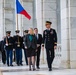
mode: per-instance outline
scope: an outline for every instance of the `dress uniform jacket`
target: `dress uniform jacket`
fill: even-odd
[[[1,40],[0,43],[0,48],[2,55],[2,61],[4,65],[6,62],[6,53],[4,47],[4,40]]]
[[[55,45],[57,45],[57,35],[55,30],[51,28],[50,30],[46,30],[48,29],[44,30],[43,35],[43,43],[45,43],[45,48],[54,48]]]
[[[16,59],[18,67],[20,65],[22,65],[22,52],[23,42],[23,38],[21,36],[17,35],[15,36],[14,37],[14,47],[16,51]]]
[[[19,48],[23,48],[23,38],[21,36],[17,35],[15,36],[14,37],[14,47],[15,49]],[[20,46],[18,46],[19,43]]]
[[[52,29],[47,30],[49,29],[44,30],[43,35],[43,43],[45,43],[46,52],[47,58],[47,62],[49,70],[50,72],[52,69],[52,63],[54,59],[55,55],[54,50],[54,46],[58,45],[57,44],[57,35],[55,30],[51,28]],[[43,44],[43,46],[44,46],[44,45]]]
[[[13,46],[14,42],[12,37],[10,36],[11,37],[7,37],[4,39],[5,49],[8,50],[13,50]],[[8,45],[6,45],[6,44],[6,39],[8,43]]]

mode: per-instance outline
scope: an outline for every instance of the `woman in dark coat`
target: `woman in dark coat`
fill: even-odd
[[[26,51],[28,59],[29,69],[30,71],[31,69],[31,61],[32,63],[33,70],[35,70],[35,58],[37,45],[37,40],[35,36],[32,28],[30,28],[28,33],[25,38],[24,42],[25,48],[27,51]]]

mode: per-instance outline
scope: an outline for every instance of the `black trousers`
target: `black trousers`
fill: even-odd
[[[38,47],[37,49],[36,58],[37,56],[36,61],[36,66],[39,67],[40,59],[41,47]]]
[[[6,51],[4,49],[2,52],[2,63],[5,64],[6,62]]]
[[[24,49],[24,53],[26,64],[27,65],[28,65],[28,61],[27,56],[26,49]]]
[[[54,50],[54,48],[49,48],[51,49],[47,48],[46,49],[47,60],[48,68],[52,68],[52,63],[54,59],[55,55]]]

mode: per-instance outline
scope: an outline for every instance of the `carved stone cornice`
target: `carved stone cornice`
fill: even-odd
[[[35,0],[21,0],[24,2],[33,2]]]
[[[10,11],[14,11],[14,8],[8,7],[4,7],[4,10]]]

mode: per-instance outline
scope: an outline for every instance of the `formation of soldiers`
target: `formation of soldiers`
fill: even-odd
[[[24,46],[24,39],[27,34],[28,34],[28,30],[23,31],[25,32],[25,35],[23,37],[19,35],[20,30],[19,32],[19,30],[14,31],[16,32],[16,35],[12,37],[11,35],[11,31],[6,31],[6,37],[3,37],[3,40],[0,41],[0,48],[2,55],[2,60],[3,64],[7,64],[7,66],[13,66],[13,61],[15,61],[17,65],[18,66],[23,65],[22,62],[22,57],[23,53],[22,55],[22,49],[24,49],[24,53],[25,57],[26,65],[28,65],[27,55],[26,54],[26,50]],[[54,54],[54,49],[56,49],[57,45],[57,35],[55,30],[51,28],[51,26],[52,22],[48,21],[47,20],[45,26],[46,24],[46,30],[44,30],[43,34],[43,38],[42,35],[38,33],[38,29],[36,28],[34,29],[35,33],[35,34],[39,34],[37,36],[37,50],[38,48],[37,52],[37,56],[36,54],[37,58],[36,65],[38,69],[40,69],[39,65],[40,59],[41,45],[43,50],[44,48],[44,43],[45,45],[47,57],[47,62],[49,70],[50,72],[52,69],[52,64],[55,54],[54,56],[55,52]]]
[[[7,63],[7,66],[13,66],[12,62],[13,62],[13,60],[16,61],[16,64],[19,66],[19,65],[24,65],[22,64],[22,49],[23,49],[23,37],[22,37],[19,34],[20,31],[19,30],[14,31],[16,32],[16,35],[14,36],[13,37],[11,36],[11,31],[6,31],[6,37],[4,37],[4,39],[0,42],[0,47],[3,47],[1,48],[1,52],[2,52],[2,61],[4,65],[5,63]],[[14,54],[14,59],[13,59],[13,54]],[[5,51],[3,52],[3,51]],[[4,53],[4,54],[3,54]]]

